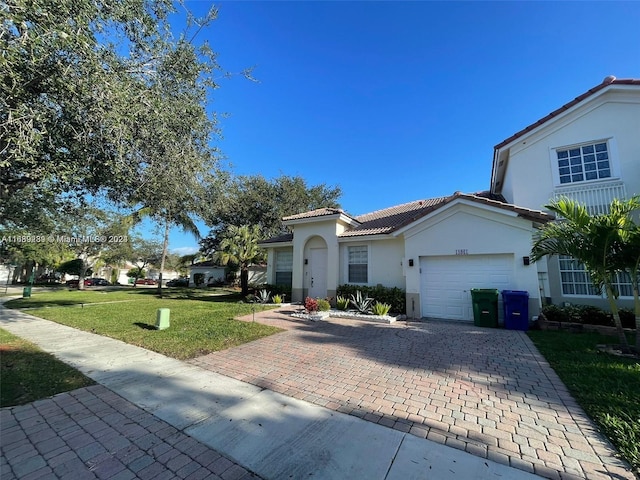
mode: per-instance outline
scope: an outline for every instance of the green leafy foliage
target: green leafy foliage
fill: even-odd
[[[331,306],[329,301],[325,299],[317,299],[317,304],[319,312],[320,311],[329,311]]]
[[[219,245],[219,249],[214,256],[222,265],[227,265],[231,263],[239,265],[241,273],[241,287],[243,295],[247,295],[249,287],[248,282],[249,267],[251,264],[263,261],[265,253],[258,245],[260,235],[258,227],[246,225],[239,227],[231,225],[224,233]]]
[[[372,307],[371,311],[374,315],[381,316],[387,315],[389,313],[391,306],[388,304],[377,302],[375,302]]]
[[[379,302],[391,304],[391,312],[403,313],[406,312],[406,295],[404,290],[396,287],[386,287],[379,285],[374,287],[344,284],[339,286],[337,290],[337,295],[342,297],[349,298],[360,290],[365,296],[373,298]]]
[[[283,303],[283,299],[284,297],[283,295],[275,294],[272,299],[274,304],[279,304]]]
[[[306,180],[298,175],[294,177],[282,175],[270,181],[261,175],[253,176],[240,176],[226,180],[227,184],[220,187],[216,194],[211,196],[214,200],[208,204],[204,216],[206,223],[215,230],[201,243],[202,251],[207,254],[215,250],[215,238],[219,232],[231,225],[256,225],[264,239],[287,232],[282,222],[283,217],[323,207],[339,208],[338,200],[342,193],[340,187],[330,187],[324,184],[313,186],[307,185]]]
[[[262,284],[259,288],[270,290],[274,295],[278,294],[283,296],[283,302],[285,297],[291,297],[291,286],[284,285],[266,284]]]
[[[590,325],[615,326],[612,314],[598,307],[589,305],[570,305],[566,306],[548,305],[542,308],[542,312],[547,320],[555,322],[565,323],[569,322]],[[635,329],[635,313],[630,309],[619,309],[619,315],[623,328]]]

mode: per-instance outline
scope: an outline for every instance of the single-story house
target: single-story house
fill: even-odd
[[[411,318],[432,318],[467,321],[473,320],[471,289],[478,288],[527,291],[529,295],[529,312],[535,316],[542,306],[537,268],[529,262],[532,239],[537,227],[554,218],[547,213],[506,203],[503,198],[486,192],[471,194],[457,192],[450,196],[420,200],[353,217],[341,209],[325,208],[286,217],[282,220],[292,233],[259,242],[268,252],[267,283],[292,285],[292,301],[301,302],[307,296],[320,298],[335,297],[338,286],[343,284],[396,287],[406,290],[407,315]]]
[[[197,286],[211,284],[225,281],[226,267],[221,265],[217,261],[208,260],[192,264],[189,269],[190,286]],[[249,284],[253,284],[257,285],[267,283],[266,273],[267,269],[264,265],[250,265],[248,269],[249,273],[248,278]]]

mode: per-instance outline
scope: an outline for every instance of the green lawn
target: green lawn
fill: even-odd
[[[103,292],[62,290],[34,294],[31,298],[12,300],[4,305],[10,308],[29,308],[29,314],[83,330],[114,338],[179,359],[186,359],[249,342],[282,330],[258,323],[237,321],[235,317],[251,314],[254,307],[256,311],[267,308],[260,305],[254,306],[239,302],[239,295],[219,290],[167,289],[163,299],[156,298],[156,289],[129,289]],[[170,308],[170,328],[163,330],[154,330],[158,308]]]
[[[36,346],[9,333],[4,330],[0,329],[0,407],[20,405],[85,386],[92,385],[94,382],[73,368],[58,360],[53,356],[41,350]]]
[[[567,332],[547,331],[530,331],[529,336],[586,412],[598,425],[634,469],[640,475],[640,360],[620,357],[599,352],[596,348],[597,344],[617,343],[617,339],[593,333],[572,334]]]

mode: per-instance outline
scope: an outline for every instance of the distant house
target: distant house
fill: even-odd
[[[226,276],[226,267],[215,261],[208,260],[208,261],[199,262],[194,264],[189,267],[190,286],[202,286],[225,283],[228,279]],[[266,266],[260,265],[251,265],[249,268],[249,276],[248,278],[249,284],[257,285],[267,283],[266,270]]]
[[[570,259],[558,258],[531,264],[529,256],[536,228],[554,218],[542,210],[552,197],[563,195],[585,202],[593,212],[603,212],[614,197],[623,199],[640,192],[640,80],[618,80],[609,76],[606,81],[495,146],[490,192],[471,194],[456,193],[447,197],[423,199],[354,217],[342,210],[325,208],[283,218],[292,233],[259,242],[268,252],[267,282],[292,286],[292,301],[301,301],[306,297],[334,297],[340,284],[398,287],[406,291],[407,315],[412,318],[434,318],[452,320],[473,320],[471,288],[528,291],[530,316],[538,313],[544,300],[604,305],[602,294],[592,287],[584,269]],[[622,298],[631,300],[629,280],[621,276],[618,283]]]
[[[189,268],[189,286],[206,286],[207,284],[220,283],[225,283],[225,267],[220,265],[216,262],[208,260],[192,264]]]

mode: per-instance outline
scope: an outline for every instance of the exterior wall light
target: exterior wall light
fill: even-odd
[[[413,259],[409,259],[408,262],[409,267],[413,267],[414,265],[414,261]]]

